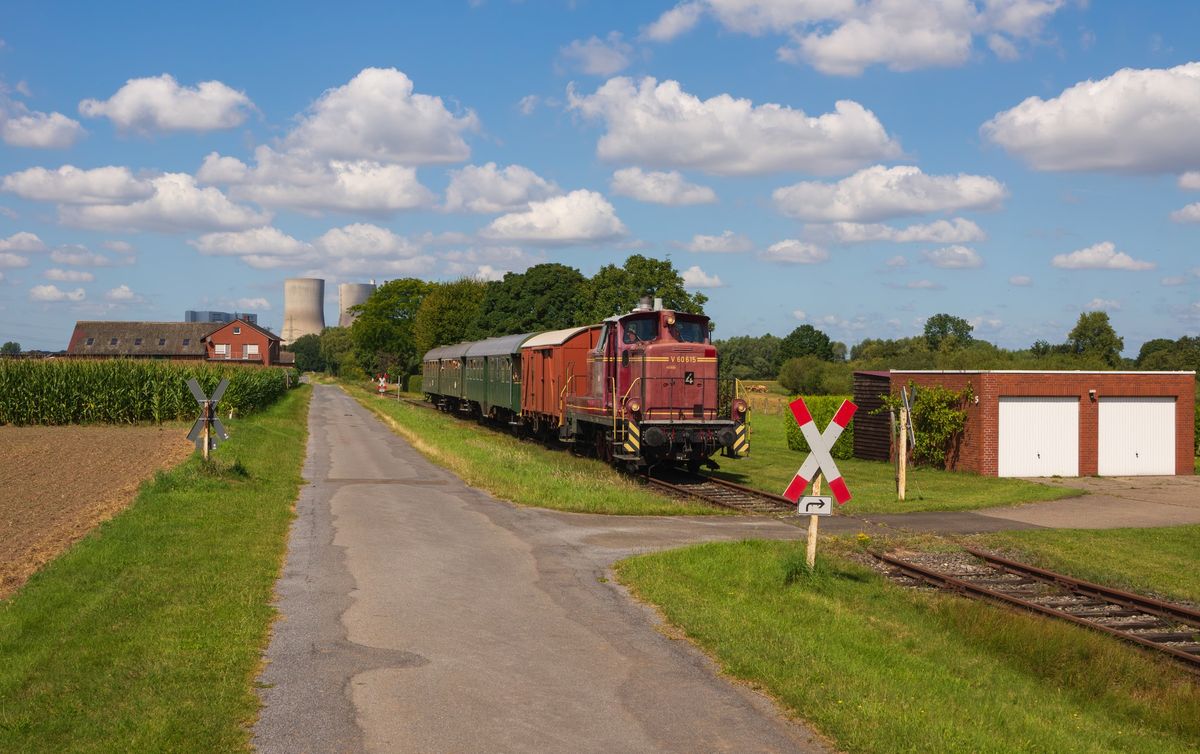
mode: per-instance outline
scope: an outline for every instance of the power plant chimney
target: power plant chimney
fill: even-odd
[[[350,307],[365,303],[375,289],[374,281],[368,284],[356,283],[343,283],[339,285],[339,314],[338,327],[349,327],[357,316],[349,311]]]
[[[324,316],[324,280],[315,278],[291,278],[285,280],[284,301],[284,318],[281,335],[283,345],[289,345],[299,338],[309,334],[320,334],[325,327]]]

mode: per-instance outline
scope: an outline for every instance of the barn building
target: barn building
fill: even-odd
[[[1194,473],[1195,372],[985,371],[895,371],[854,373],[855,403],[872,401],[878,406],[881,393],[898,394],[902,386],[925,387],[939,385],[958,392],[969,386],[975,397],[967,406],[966,429],[948,458],[949,467],[990,476],[1013,477],[1163,475],[1189,475]],[[892,437],[891,419],[886,412],[860,411],[856,417],[855,457],[882,460],[879,436]]]
[[[65,354],[72,358],[126,358],[205,361],[235,361],[240,363],[270,365],[291,365],[295,355],[280,351],[280,338],[266,330],[243,320],[236,320],[227,324],[124,321],[77,321]]]

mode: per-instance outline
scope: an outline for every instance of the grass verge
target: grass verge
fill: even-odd
[[[1098,583],[1141,592],[1149,591],[1168,598],[1200,602],[1200,572],[1197,568],[1200,537],[1200,525],[1161,528],[1097,530],[1036,530],[980,535],[969,539],[984,547],[1014,553],[1017,559]]]
[[[802,566],[804,544],[749,541],[703,545],[629,559],[616,564],[617,577],[641,598],[658,605],[668,619],[717,659],[727,673],[765,689],[848,752],[970,751],[975,752],[1194,752],[1200,737],[1200,685],[1164,658],[1150,657],[1115,640],[1076,627],[949,596],[898,588],[869,570],[842,559],[825,557],[811,575]]]
[[[363,405],[378,415],[428,459],[454,472],[471,485],[518,504],[575,512],[627,515],[722,515],[727,511],[702,504],[677,501],[654,493],[607,466],[592,459],[576,457],[567,452],[548,449],[534,442],[525,442],[492,429],[393,399],[382,399],[360,385],[343,383],[343,388]]]
[[[895,468],[890,463],[847,459],[836,461],[854,497],[847,505],[847,513],[892,513],[964,510],[1051,500],[1085,494],[1080,489],[1050,486],[1018,479],[987,477],[965,472],[950,472],[927,468],[909,468],[906,500],[902,502],[895,500]],[[751,456],[736,460],[721,460],[722,466],[715,476],[782,495],[803,459],[804,455],[787,448],[785,416],[756,413],[752,415]]]
[[[0,751],[26,752],[197,751],[246,750],[259,701],[251,689],[274,610],[270,604],[301,479],[307,429],[306,418],[310,389],[302,386],[259,414],[227,422],[231,437],[206,465],[196,457],[144,484],[132,506],[100,527],[32,578],[19,593],[0,605]]]

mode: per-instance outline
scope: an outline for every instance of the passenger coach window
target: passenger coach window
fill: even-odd
[[[643,317],[623,321],[624,334],[623,338],[625,343],[632,343],[655,340],[658,336],[658,317]]]
[[[705,343],[707,327],[705,323],[693,321],[679,320],[672,328],[672,332],[676,339],[682,342],[699,343]]]

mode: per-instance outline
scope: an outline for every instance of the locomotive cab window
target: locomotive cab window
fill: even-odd
[[[703,343],[707,342],[708,329],[706,323],[702,321],[683,319],[679,319],[670,329],[672,334],[675,339],[681,342],[694,343]]]
[[[627,344],[652,341],[658,338],[658,315],[637,317],[624,320],[622,324],[624,332],[623,341]]]

